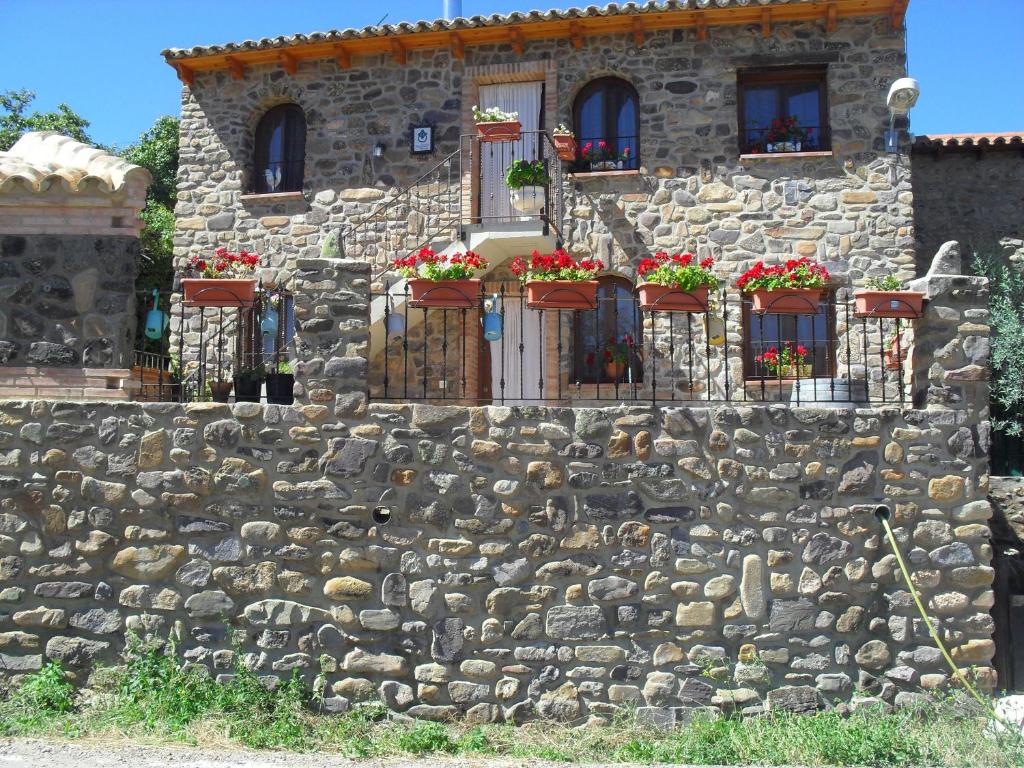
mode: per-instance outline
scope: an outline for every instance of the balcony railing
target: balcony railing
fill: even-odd
[[[469,404],[559,404],[595,401],[651,403],[775,401],[801,405],[858,406],[908,402],[907,351],[911,328],[907,320],[855,318],[853,302],[831,296],[813,312],[797,315],[758,314],[747,299],[731,291],[713,295],[707,313],[644,311],[633,294],[603,296],[594,310],[531,309],[519,283],[482,283],[479,298],[469,309],[411,307],[406,288],[385,289],[387,340],[371,350],[370,399],[381,401],[430,401]],[[789,346],[803,354],[797,366],[772,365],[770,352]]]

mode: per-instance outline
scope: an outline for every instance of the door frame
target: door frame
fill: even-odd
[[[471,106],[479,104],[479,89],[481,85],[490,85],[541,81],[543,86],[540,128],[546,130],[546,122],[556,122],[558,113],[558,90],[557,63],[552,60],[538,60],[506,64],[487,65],[466,67],[462,88],[462,121],[461,132],[463,136],[475,136],[476,129]],[[469,216],[459,224],[480,223],[480,177],[479,156],[477,152],[472,152],[472,163],[463,163],[461,194],[463,211],[469,211]]]

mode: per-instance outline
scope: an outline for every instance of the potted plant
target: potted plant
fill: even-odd
[[[629,157],[628,147],[622,158],[606,141],[602,139],[597,141],[596,145],[591,141],[585,142],[580,151],[581,159],[589,164],[590,170],[595,171],[603,171],[620,170],[623,166],[623,160]]]
[[[557,156],[564,161],[572,162],[576,160],[577,144],[574,134],[566,125],[560,123],[557,128],[553,131],[553,141]]]
[[[223,403],[227,403],[233,385],[233,381],[224,381],[216,379],[207,384],[208,393],[214,402]]]
[[[788,342],[780,348],[773,346],[760,355],[755,357],[755,362],[762,364],[773,376],[790,379],[811,378],[813,371],[813,365],[806,362],[808,351],[804,345],[792,342]]]
[[[600,260],[592,259],[576,260],[563,249],[557,249],[553,254],[540,255],[535,249],[528,261],[518,256],[513,261],[511,267],[514,274],[526,285],[528,307],[536,309],[560,309],[591,310],[596,308],[598,283],[595,276],[605,267]]]
[[[669,255],[664,252],[657,252],[653,258],[647,257],[640,261],[637,272],[641,279],[637,286],[641,310],[649,311],[684,312],[708,312],[709,291],[718,287],[718,281],[710,270],[715,261],[709,256],[696,264],[694,254],[690,253]]]
[[[855,317],[907,318],[920,318],[923,313],[924,293],[904,290],[901,281],[893,275],[887,275],[883,277],[871,277],[865,283],[865,288],[854,292],[855,302]]]
[[[414,307],[471,308],[478,306],[480,293],[480,280],[471,278],[474,273],[487,267],[487,260],[473,252],[437,255],[430,247],[424,247],[416,254],[393,260],[392,265],[402,276],[407,278],[410,295],[409,304]]]
[[[605,373],[608,379],[617,383],[626,381],[631,366],[638,358],[636,342],[630,334],[625,334],[620,338],[610,337],[602,349],[601,358]],[[586,360],[587,364],[592,366],[596,362],[594,353],[590,353]],[[628,377],[630,381],[633,377]]]
[[[543,211],[546,201],[546,190],[550,180],[543,161],[529,161],[521,159],[512,162],[506,173],[506,183],[510,190],[511,204],[518,212],[528,215],[538,215]]]
[[[765,135],[766,149],[768,153],[793,152],[798,152],[802,150],[804,142],[808,140],[812,134],[813,129],[800,127],[796,115],[774,119],[770,128]]]
[[[517,141],[521,138],[522,125],[519,120],[518,112],[505,112],[497,107],[492,107],[482,111],[475,104],[472,109],[479,139],[483,142]]]
[[[294,377],[290,362],[284,361],[277,364],[274,371],[266,375],[267,402],[272,404],[291,405],[294,401],[293,389],[294,385]]]
[[[261,390],[264,377],[264,372],[262,368],[251,368],[240,371],[233,379],[236,402],[259,402],[261,397]]]
[[[895,331],[890,339],[884,354],[884,365],[887,370],[899,370],[906,359],[906,354],[901,350],[902,334]]]
[[[185,268],[189,276],[181,280],[185,303],[190,306],[207,307],[231,307],[252,306],[255,297],[256,281],[253,276],[259,263],[259,256],[243,250],[236,254],[222,247],[216,250],[212,259],[207,259],[197,255],[191,256]]]
[[[815,314],[830,276],[825,268],[805,258],[790,260],[781,265],[766,266],[763,261],[758,261],[736,281],[740,290],[753,295],[753,310],[760,313],[777,314]]]

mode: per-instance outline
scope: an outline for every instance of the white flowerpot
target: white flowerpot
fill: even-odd
[[[767,144],[767,151],[771,153],[796,152],[800,152],[802,148],[802,142],[778,142]]]
[[[511,204],[516,211],[522,214],[529,215],[538,215],[543,211],[545,204],[545,187],[541,186],[524,186],[517,189],[511,189],[510,194]]]

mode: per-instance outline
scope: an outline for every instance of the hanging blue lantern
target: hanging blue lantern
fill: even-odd
[[[277,335],[279,324],[277,311],[271,307],[266,315],[262,319],[260,324],[261,332],[264,337],[273,337]]]
[[[491,297],[484,300],[484,313],[481,321],[483,326],[485,340],[492,342],[500,340],[502,336],[503,320],[501,313],[499,309],[498,295],[494,293]]]
[[[144,335],[151,340],[158,340],[162,337],[165,330],[169,324],[169,319],[163,311],[158,309],[159,301],[159,294],[157,289],[153,289],[152,308],[146,313]]]

